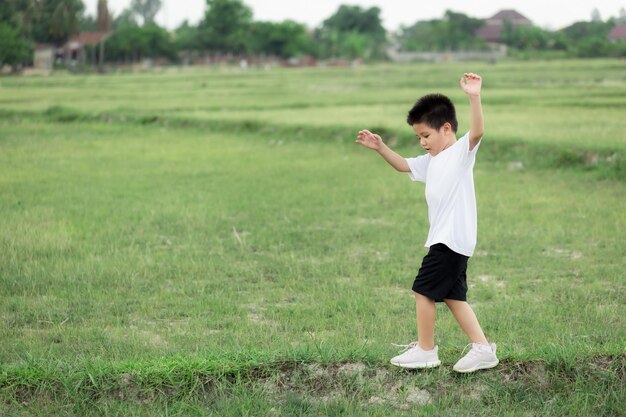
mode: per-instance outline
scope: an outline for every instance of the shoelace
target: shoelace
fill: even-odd
[[[470,344],[466,345],[461,354],[461,356],[463,356],[465,352],[468,347],[473,347],[473,343],[468,343]],[[469,353],[470,354],[473,356],[477,354],[477,352],[473,349],[471,349]]]
[[[403,350],[399,351],[400,354],[405,352],[410,349],[415,347],[418,346],[418,342],[416,341],[414,342],[412,342],[407,345],[398,344],[390,343],[394,346],[403,348]]]

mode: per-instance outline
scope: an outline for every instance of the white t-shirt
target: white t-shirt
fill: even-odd
[[[473,175],[473,169],[475,158],[480,142],[470,152],[469,147],[469,131],[453,145],[445,149],[434,157],[428,154],[406,159],[411,171],[409,175],[412,180],[424,182],[430,227],[425,247],[439,243],[443,243],[455,252],[470,257],[473,253],[476,244],[477,232],[477,214]]]

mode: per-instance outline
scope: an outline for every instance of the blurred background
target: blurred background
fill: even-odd
[[[139,69],[164,65],[204,65],[232,63],[245,67],[253,65],[275,66],[347,65],[364,61],[430,61],[484,59],[493,61],[507,57],[538,58],[594,57],[626,57],[626,12],[621,1],[585,2],[539,2],[509,3],[444,1],[433,5],[406,6],[406,1],[353,1],[346,4],[339,0],[317,2],[264,0],[189,0],[176,2],[171,0],[3,0],[0,5],[0,64],[3,72],[40,73],[46,74],[55,69],[67,69],[73,71],[105,71],[117,68]]]

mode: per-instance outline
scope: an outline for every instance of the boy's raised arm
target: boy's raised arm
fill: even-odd
[[[388,163],[398,171],[403,172],[410,172],[410,169],[406,160],[388,147],[382,140],[380,136],[367,130],[361,130],[358,134],[356,142],[379,153]]]
[[[484,121],[480,94],[482,85],[482,80],[479,75],[472,73],[465,73],[460,81],[461,88],[469,96],[470,104],[470,111],[471,119],[469,140],[470,138],[470,150],[474,149],[481,139],[484,133]]]

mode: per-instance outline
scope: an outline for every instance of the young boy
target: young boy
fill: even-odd
[[[461,88],[469,97],[471,118],[470,131],[457,140],[456,133],[458,125],[454,106],[448,97],[438,94],[432,94],[421,97],[409,112],[407,120],[427,154],[412,158],[403,158],[384,144],[380,136],[365,130],[360,131],[356,142],[378,152],[395,170],[408,173],[412,180],[424,182],[430,228],[425,246],[429,248],[412,286],[416,301],[418,340],[407,345],[403,353],[391,359],[392,364],[406,368],[429,368],[439,366],[438,348],[434,343],[434,334],[436,310],[435,303],[444,301],[463,330],[473,343],[470,351],[453,366],[456,372],[468,372],[495,367],[499,362],[496,356],[496,345],[488,342],[472,309],[466,301],[467,286],[466,281],[467,262],[476,245],[477,219],[473,177],[475,158],[484,130],[482,108],[480,96],[482,81],[481,76],[467,72],[460,80]]]

